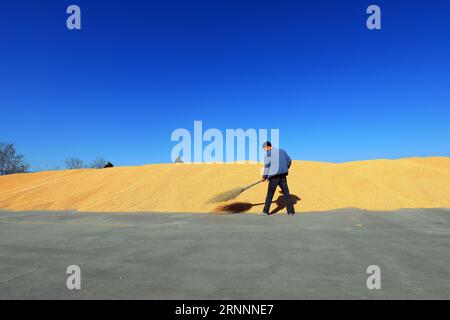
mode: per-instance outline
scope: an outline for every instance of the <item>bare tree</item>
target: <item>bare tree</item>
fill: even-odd
[[[102,158],[98,158],[94,160],[91,164],[90,168],[96,169],[100,169],[105,167],[106,163],[106,161]]]
[[[83,161],[77,158],[69,158],[65,160],[65,162],[67,169],[82,169],[83,167]]]
[[[111,168],[115,166],[111,163],[111,162],[107,162],[104,167],[105,168]]]
[[[4,175],[18,173],[22,173],[27,171],[29,167],[29,164],[25,163],[23,155],[17,153],[15,148],[13,144],[0,143],[0,175]]]

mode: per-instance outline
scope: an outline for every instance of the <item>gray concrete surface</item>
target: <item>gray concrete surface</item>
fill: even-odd
[[[404,210],[396,212],[368,212],[349,209],[334,212],[301,214],[291,217],[284,215],[271,216],[208,214],[100,214],[68,212],[0,212],[0,299],[326,299],[417,299],[450,299],[450,209],[424,210]],[[81,269],[81,290],[70,291],[66,287],[66,267],[77,264]],[[381,269],[381,290],[368,290],[366,286],[366,267],[377,264]]]

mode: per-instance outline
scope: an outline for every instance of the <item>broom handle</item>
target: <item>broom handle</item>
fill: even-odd
[[[247,190],[256,185],[262,182],[261,180],[258,181],[245,187],[244,190]]]

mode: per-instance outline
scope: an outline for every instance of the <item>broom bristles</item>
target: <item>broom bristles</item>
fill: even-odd
[[[214,203],[221,202],[225,202],[236,198],[243,192],[261,182],[262,181],[258,181],[254,183],[244,187],[240,187],[232,189],[217,195],[209,201]]]
[[[211,202],[222,202],[231,200],[239,196],[245,189],[240,187],[241,188],[237,188],[230,190],[227,191],[217,195],[213,198],[212,197]]]

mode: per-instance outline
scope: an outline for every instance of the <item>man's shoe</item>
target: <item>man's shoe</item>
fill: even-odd
[[[291,213],[288,213],[289,216],[294,216],[295,214],[295,212]]]
[[[265,215],[267,216],[270,214],[265,212],[261,212],[257,214],[261,215]]]

